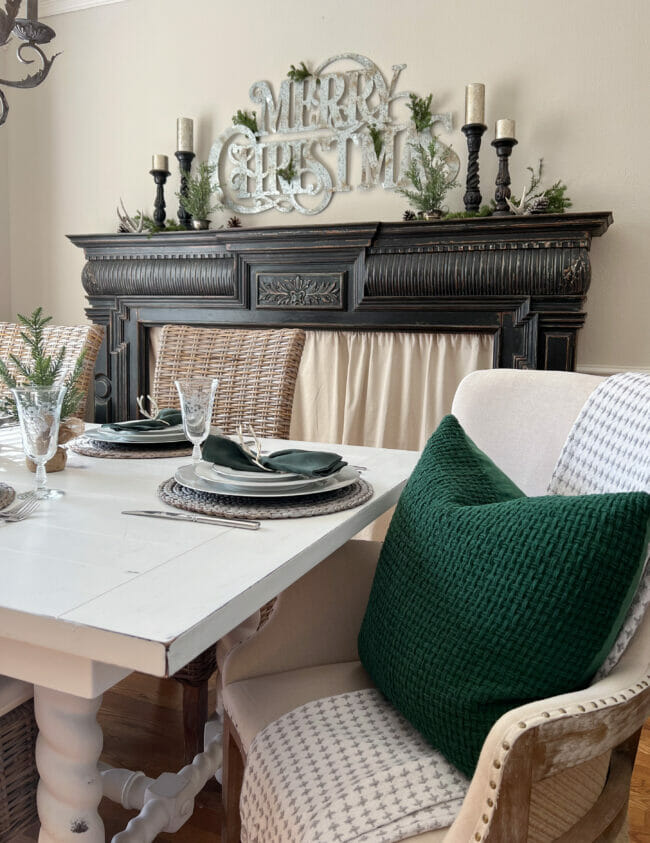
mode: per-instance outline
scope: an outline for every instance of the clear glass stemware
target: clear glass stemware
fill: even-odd
[[[57,449],[61,407],[66,390],[66,386],[53,386],[51,387],[27,387],[13,389],[21,430],[23,446],[26,456],[36,464],[36,495],[39,499],[56,498],[65,494],[60,490],[47,488],[46,464],[54,455]]]
[[[175,384],[179,394],[182,414],[184,433],[188,440],[193,443],[192,461],[194,465],[201,461],[201,450],[200,446],[206,439],[210,431],[214,400],[218,382],[217,378],[205,377],[192,377],[190,378],[175,380]]]

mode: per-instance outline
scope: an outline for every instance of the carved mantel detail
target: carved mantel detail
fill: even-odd
[[[101,421],[136,415],[135,397],[148,391],[148,327],[168,323],[250,327],[303,326],[308,328],[483,333],[494,335],[494,366],[525,368],[574,369],[576,335],[586,316],[582,308],[592,275],[589,254],[592,237],[602,235],[613,221],[609,211],[578,214],[494,217],[436,222],[375,223],[239,229],[157,235],[82,235],[69,238],[86,253],[81,279],[88,298],[90,320],[106,326],[106,338],[96,365],[96,418]]]
[[[257,274],[257,306],[261,308],[279,308],[302,309],[320,308],[327,309],[342,309],[344,305],[343,298],[343,274],[313,273],[307,277],[298,274],[293,277],[286,277],[284,273],[261,274]]]

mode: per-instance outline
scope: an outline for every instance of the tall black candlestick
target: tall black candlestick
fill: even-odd
[[[482,197],[479,188],[480,181],[479,176],[479,152],[481,144],[481,138],[487,127],[481,123],[470,123],[463,126],[461,130],[465,135],[467,139],[468,153],[468,159],[466,183],[466,192],[463,198],[466,211],[471,212],[475,212],[479,210]]]
[[[152,175],[157,186],[153,218],[156,224],[159,228],[163,228],[165,223],[166,215],[166,205],[164,195],[164,185],[171,172],[164,170],[153,169],[149,173]]]
[[[511,181],[509,171],[508,160],[511,154],[513,146],[517,144],[516,138],[497,138],[491,142],[496,149],[499,165],[496,181],[495,200],[496,205],[495,216],[508,215],[512,213],[506,201],[511,196],[510,185]]]
[[[179,162],[181,178],[181,184],[180,193],[183,197],[187,196],[187,178],[191,170],[192,162],[195,156],[194,152],[188,151],[180,150],[175,153],[175,156]],[[178,214],[179,223],[183,225],[186,229],[190,229],[192,217],[185,209],[181,203],[179,203]]]

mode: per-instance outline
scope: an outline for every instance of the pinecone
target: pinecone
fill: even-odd
[[[233,216],[228,219],[227,224],[227,228],[238,228],[242,227],[242,223],[239,217]]]
[[[545,213],[547,210],[549,205],[549,201],[548,196],[542,195],[535,198],[531,203],[528,209],[528,213],[533,214],[538,214]]]
[[[405,221],[412,221],[416,219],[417,218],[415,212],[409,209],[408,209],[404,211],[402,219]]]

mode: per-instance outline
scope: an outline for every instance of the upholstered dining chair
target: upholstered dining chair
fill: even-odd
[[[71,372],[80,353],[85,350],[84,364],[78,383],[79,389],[83,396],[82,401],[76,413],[81,418],[85,418],[87,396],[95,363],[103,338],[103,328],[96,325],[62,326],[49,325],[44,328],[44,343],[46,354],[54,356],[63,345],[66,351],[63,361],[63,372]],[[30,361],[30,350],[22,338],[21,333],[24,329],[20,324],[0,322],[0,359],[6,360],[10,372],[15,375],[16,369],[9,356],[13,355],[23,363]],[[8,387],[0,383],[0,397],[8,393]]]
[[[259,436],[282,439],[289,438],[294,391],[306,335],[301,329],[238,329],[206,328],[168,324],[162,328],[153,377],[152,396],[160,407],[180,407],[179,398],[174,381],[187,376],[209,376],[219,378],[212,420],[225,434],[235,434],[239,424],[246,429],[250,425]],[[183,685],[183,712],[186,762],[190,763],[195,754],[203,750],[203,731],[208,712],[207,707],[208,681],[217,666],[217,651],[213,645],[173,677]],[[254,631],[269,611],[267,607],[234,630],[220,644],[218,652],[225,654],[232,644]]]
[[[36,786],[38,779],[34,758],[34,750],[37,731],[34,715],[32,685],[0,675],[0,840],[6,840],[36,821]],[[103,337],[103,329],[94,325],[72,326],[49,326],[45,328],[45,352],[54,356],[63,345],[66,349],[62,369],[66,373],[72,370],[81,351],[85,349],[84,364],[78,385],[83,397],[78,413],[81,418],[85,416],[87,396],[95,362]],[[16,323],[0,323],[0,358],[6,361],[12,374],[16,374],[15,366],[10,360],[10,354],[26,364],[29,360],[30,350],[20,335],[24,328]],[[0,396],[5,395],[9,388],[0,383]]]
[[[610,675],[581,690],[523,705],[504,714],[490,729],[465,797],[443,828],[402,837],[422,842],[468,843],[472,841],[511,843],[537,842],[578,843],[615,840],[625,822],[630,779],[641,727],[650,713],[650,612],[646,612],[641,626]],[[268,623],[228,654],[223,669],[224,735],[224,843],[239,843],[241,830],[239,802],[247,756],[255,739],[269,724],[305,703],[374,687],[359,659],[357,640],[381,546],[375,542],[350,541],[279,596]],[[469,436],[528,496],[543,495],[568,434],[584,403],[602,379],[573,373],[490,370],[470,374],[458,388],[452,410]],[[337,728],[329,722],[327,735],[322,732],[318,745],[303,747],[305,754],[333,755],[328,741]],[[276,769],[275,785],[300,777],[299,769]],[[279,791],[269,810],[285,816],[292,810]],[[354,744],[354,754],[364,758],[365,745]],[[389,809],[399,802],[394,793]],[[290,724],[284,732],[292,741]],[[398,839],[379,835],[371,839]]]

